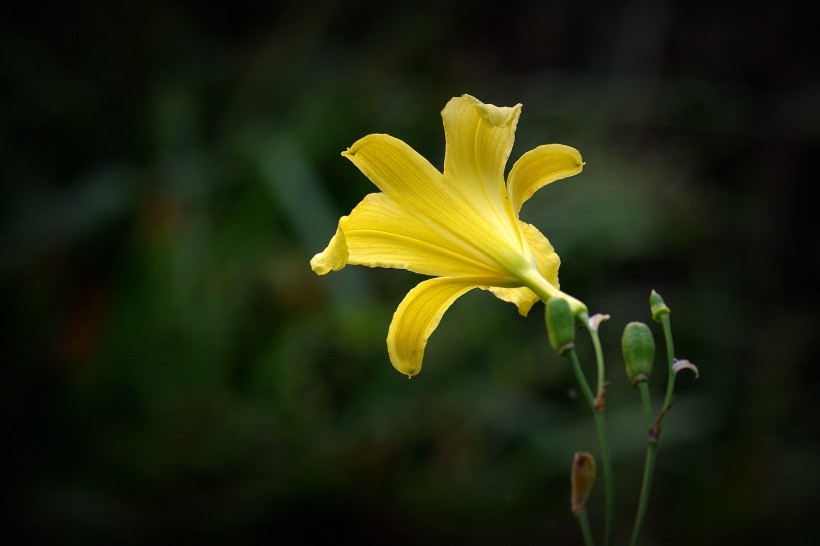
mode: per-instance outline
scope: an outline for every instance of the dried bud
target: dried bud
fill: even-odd
[[[646,324],[639,322],[631,322],[625,328],[622,337],[622,352],[627,375],[633,386],[641,381],[647,381],[652,371],[655,349],[655,341],[649,328]]]
[[[546,309],[546,321],[549,340],[551,345],[559,355],[563,354],[568,349],[574,348],[575,330],[574,318],[568,303],[563,299],[559,297],[554,297],[547,302]]]
[[[594,456],[587,452],[576,452],[573,460],[571,472],[571,507],[572,513],[576,516],[585,509],[585,504],[594,485],[596,474],[596,464]]]
[[[650,307],[652,316],[654,320],[660,322],[661,320],[661,315],[669,315],[671,311],[664,301],[662,297],[657,292],[653,290],[650,296]]]

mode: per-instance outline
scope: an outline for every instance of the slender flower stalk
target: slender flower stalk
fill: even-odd
[[[604,360],[602,348],[598,332],[598,326],[603,321],[609,319],[609,315],[596,315],[591,318],[585,313],[580,313],[579,319],[588,331],[592,342],[596,358],[597,380],[596,397],[595,401],[597,409],[602,410],[605,408],[605,396],[606,386]]]
[[[636,387],[639,391],[641,398],[642,406],[647,432],[651,431],[653,424],[653,413],[650,393],[648,385],[646,381],[642,381],[636,384]]]
[[[657,426],[659,435],[660,423],[671,407],[674,390],[676,373],[675,364],[675,354],[674,345],[672,337],[670,316],[671,311],[662,298],[654,289],[650,295],[650,308],[653,319],[660,323],[664,334],[664,338],[667,351],[667,385],[666,392],[661,410],[658,419]],[[693,367],[696,373],[697,369]]]
[[[577,517],[581,531],[585,546],[593,546],[595,544],[589,520],[588,514],[586,508],[578,513],[576,517]]]
[[[676,374],[675,366],[674,345],[671,329],[671,325],[669,313],[660,314],[660,320],[664,335],[665,343],[667,350],[667,363],[668,367],[667,382],[667,386],[662,408],[658,418],[658,428],[660,428],[660,422],[672,406]]]
[[[595,412],[595,422],[599,440],[603,465],[603,470],[605,501],[605,519],[604,546],[611,546],[613,537],[614,505],[614,487],[613,472],[610,453],[606,436],[604,414],[600,411]]]
[[[591,388],[582,369],[576,352],[574,348],[569,348],[564,354],[568,359],[572,365],[573,371],[582,393],[593,414],[597,414],[598,412],[595,406],[595,397]]]
[[[651,400],[648,386],[646,381],[639,381],[636,386],[640,392],[648,437],[642,478],[640,495],[630,542],[630,546],[636,546],[645,519],[653,476],[656,458],[658,441],[653,432],[654,425],[652,413]]]

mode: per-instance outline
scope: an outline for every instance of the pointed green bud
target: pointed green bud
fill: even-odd
[[[595,482],[596,476],[596,461],[592,454],[585,452],[576,452],[573,460],[571,472],[571,511],[576,516],[585,509],[585,505]]]
[[[631,322],[625,328],[622,337],[622,352],[627,375],[633,385],[641,381],[647,381],[652,371],[655,349],[655,343],[650,329],[646,324],[639,322]]]
[[[661,320],[661,315],[669,315],[671,311],[664,301],[662,297],[654,289],[650,296],[650,303],[651,313],[654,320],[660,322]]]
[[[546,303],[546,321],[549,340],[551,345],[560,356],[568,349],[574,348],[575,330],[575,323],[573,314],[568,303],[563,299],[559,297],[553,297]]]

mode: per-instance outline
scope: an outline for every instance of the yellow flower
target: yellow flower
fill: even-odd
[[[312,258],[311,267],[320,276],[349,264],[405,269],[434,277],[420,283],[408,293],[395,312],[387,337],[388,352],[394,368],[411,377],[419,372],[426,343],[448,307],[460,296],[475,288],[489,290],[502,300],[514,303],[524,316],[536,301],[559,297],[566,299],[575,314],[586,311],[584,304],[558,290],[558,271],[560,260],[546,237],[536,227],[518,220],[521,205],[545,184],[579,173],[584,165],[577,149],[558,144],[542,145],[524,154],[514,165],[504,183],[504,171],[514,140],[514,134],[522,106],[496,107],[466,95],[451,99],[442,112],[446,143],[443,174],[403,141],[382,133],[365,136],[343,153],[382,191],[367,195],[348,216],[341,217],[336,233],[325,250]]]

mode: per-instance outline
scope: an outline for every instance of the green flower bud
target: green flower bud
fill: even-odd
[[[596,461],[592,454],[585,452],[576,452],[573,460],[571,472],[571,507],[572,513],[576,516],[585,509],[585,505],[595,482],[596,476]]]
[[[662,297],[657,292],[653,290],[650,296],[650,303],[651,313],[654,320],[660,322],[661,320],[661,315],[669,315],[671,311],[664,301]]]
[[[639,322],[631,322],[625,327],[622,338],[622,352],[627,375],[633,385],[641,381],[647,381],[652,371],[655,349],[654,339],[650,329],[646,324]]]
[[[546,322],[548,330],[548,336],[551,345],[560,356],[568,349],[574,348],[575,330],[575,326],[573,314],[567,302],[563,299],[559,297],[553,297],[547,302],[546,309]]]

